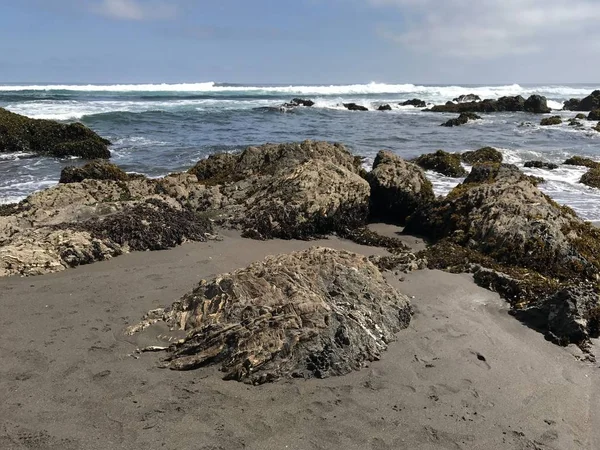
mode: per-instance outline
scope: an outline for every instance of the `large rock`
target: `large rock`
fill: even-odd
[[[104,158],[110,158],[110,153],[108,149],[109,141],[100,137],[94,132],[80,123],[62,124],[54,121],[33,119],[10,112],[0,107],[0,153],[15,152],[25,152],[58,157],[76,156],[87,159]]]
[[[600,121],[600,109],[595,109],[597,110],[593,110],[588,114],[587,119],[587,120],[596,121]]]
[[[588,96],[581,100],[577,99],[571,99],[565,103],[563,109],[567,110],[576,111],[592,111],[600,108],[600,90],[595,90]]]
[[[582,157],[578,156],[574,156],[569,158],[562,164],[569,165],[582,166],[590,168],[595,168],[600,167],[600,162],[595,161],[589,158]]]
[[[414,98],[400,103],[401,106],[413,106],[417,108],[425,108],[427,104],[424,100]]]
[[[529,168],[537,168],[551,170],[557,169],[559,166],[556,164],[544,161],[536,160],[531,160],[533,161],[528,161],[524,163],[524,167]]]
[[[388,104],[381,104],[383,105],[379,105],[377,109],[379,111],[391,111],[392,109],[392,107]]]
[[[474,151],[467,151],[460,154],[462,161],[469,165],[473,165],[483,163],[501,163],[503,160],[503,156],[501,152],[496,149],[492,147],[484,147]]]
[[[406,161],[388,151],[380,151],[375,159],[372,171],[368,173],[366,177],[371,187],[371,217],[388,222],[403,224],[407,217],[419,208],[435,199],[431,182],[427,179],[421,168],[414,164]]]
[[[187,331],[186,337],[169,348],[166,366],[178,370],[188,370],[218,363],[226,378],[256,384],[289,377],[320,378],[343,375],[361,368],[365,363],[379,359],[397,332],[407,327],[412,316],[408,298],[388,285],[379,271],[367,258],[352,253],[324,248],[313,248],[305,251],[271,257],[234,272],[220,275],[209,281],[204,281],[169,308],[150,311],[141,324],[130,328],[129,333],[136,333],[157,322],[164,322],[171,328]]]
[[[289,102],[284,104],[283,107],[295,107],[299,106],[310,107],[314,106],[315,102],[311,100],[307,99],[298,98],[294,98]]]
[[[581,177],[580,182],[588,186],[596,188],[600,188],[600,167],[592,168]]]
[[[538,95],[531,95],[525,102],[524,107],[524,111],[532,113],[541,114],[550,113],[551,109],[547,105],[547,100],[545,97]]]
[[[559,116],[550,116],[552,117],[543,118],[540,123],[541,126],[547,126],[560,125],[562,122],[562,118]]]
[[[458,103],[448,102],[444,105],[435,105],[430,109],[434,112],[446,112],[461,113],[465,112],[480,113],[505,112],[525,112],[546,113],[550,111],[547,107],[543,108],[547,101],[545,97],[534,95],[525,100],[522,96],[508,96],[502,97],[496,100],[488,99],[481,101]]]
[[[442,150],[439,150],[434,153],[421,155],[414,162],[425,170],[431,170],[450,177],[462,177],[467,175],[467,171],[461,166],[461,156],[458,154],[454,154],[448,153]]]
[[[357,103],[343,103],[343,106],[347,109],[351,111],[368,111],[368,108],[364,106],[356,104]]]
[[[480,116],[474,113],[469,112],[465,112],[460,114],[458,118],[448,120],[447,122],[441,124],[442,126],[449,127],[460,126],[474,120],[480,120],[481,118]]]
[[[476,102],[481,101],[481,99],[478,95],[474,94],[463,94],[453,99],[453,102],[458,103],[465,103]]]
[[[81,167],[69,166],[64,168],[61,172],[59,183],[71,183],[80,182],[86,179],[125,181],[129,179],[129,175],[116,165],[103,160],[96,160]]]

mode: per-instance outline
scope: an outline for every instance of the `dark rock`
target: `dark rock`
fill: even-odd
[[[576,115],[574,119],[581,120],[585,120],[587,118],[585,114],[581,113],[580,113]]]
[[[545,97],[538,95],[531,95],[525,102],[524,107],[524,111],[527,112],[539,114],[542,113],[550,113],[551,109],[547,105],[547,100]]]
[[[568,100],[564,102],[563,110],[576,111],[577,111],[581,102],[581,99],[571,98],[573,99]]]
[[[164,322],[171,328],[189,331],[184,339],[170,347],[165,366],[177,370],[187,370],[219,363],[226,380],[236,380],[257,385],[288,377],[320,378],[343,375],[359,369],[367,362],[378,360],[396,333],[407,327],[411,319],[411,309],[408,298],[389,286],[378,269],[365,257],[351,253],[324,248],[313,248],[305,251],[271,257],[234,272],[220,275],[208,282],[204,281],[169,308],[150,311],[142,323],[127,330],[132,334],[158,321]]]
[[[573,103],[568,105],[570,106],[568,109],[576,111],[592,111],[600,109],[600,90],[595,90],[588,96],[583,99],[577,104]],[[566,106],[565,104],[565,109],[567,109]]]
[[[388,111],[392,110],[391,106],[388,104],[382,104],[384,105],[380,105],[377,109],[379,111]]]
[[[439,150],[434,153],[422,155],[413,161],[425,170],[431,170],[450,177],[462,177],[468,174],[461,164],[461,158],[459,154],[451,154],[443,151],[443,150]]]
[[[453,102],[458,103],[465,103],[476,102],[481,101],[481,99],[478,95],[474,94],[468,94],[464,95],[460,95],[459,97],[453,99]]]
[[[61,172],[59,183],[71,183],[80,182],[86,179],[122,181],[127,181],[129,177],[126,172],[125,172],[116,165],[104,160],[96,160],[81,167],[69,166],[64,168]]]
[[[574,156],[567,159],[563,164],[567,165],[584,166],[590,168],[596,168],[600,167],[600,162],[595,161],[589,158],[586,158],[578,156]]]
[[[292,108],[300,106],[309,107],[310,107],[314,106],[315,102],[311,100],[308,99],[294,98],[290,102],[282,104],[282,108]]]
[[[474,165],[480,163],[501,163],[503,159],[502,153],[494,148],[490,147],[484,147],[474,151],[468,151],[460,154],[462,161],[470,165]]]
[[[583,128],[583,124],[578,120],[574,118],[572,118],[568,120],[568,125],[571,126],[579,128]],[[584,117],[585,119],[585,116]]]
[[[371,216],[377,219],[392,223],[402,224],[409,215],[427,203],[435,199],[431,183],[427,179],[421,168],[414,164],[407,162],[388,151],[380,151],[375,159],[372,171],[367,174],[366,178],[370,185],[371,191],[370,199],[371,203]]]
[[[562,118],[559,116],[551,116],[553,117],[548,117],[541,120],[540,125],[543,126],[547,126],[558,125],[562,123]]]
[[[220,153],[216,154],[210,155],[205,159],[201,160],[192,168],[187,172],[197,176],[198,180],[210,184],[219,184],[226,181],[229,181],[231,177],[235,177],[234,171],[238,159],[233,155],[228,153]]]
[[[600,121],[595,125],[597,126],[593,127],[593,130],[600,132]]]
[[[600,121],[600,109],[597,109],[590,112],[587,117],[587,120],[596,121]]]
[[[58,157],[77,156],[85,159],[110,158],[110,153],[108,149],[109,141],[100,137],[94,132],[80,123],[62,124],[54,121],[33,119],[10,112],[0,107],[0,153],[15,152],[30,152],[42,155]]]
[[[557,164],[536,160],[532,161],[529,161],[525,162],[524,167],[529,168],[536,168],[552,170],[556,169],[559,167]]]
[[[440,125],[447,127],[451,127],[463,125],[472,120],[478,120],[482,118],[475,113],[465,112],[466,113],[461,113],[459,117],[454,119],[451,119]]]
[[[594,188],[600,188],[600,167],[596,167],[589,170],[581,177],[580,182],[581,183]]]
[[[402,106],[413,106],[417,108],[425,108],[426,106],[426,102],[422,100],[418,99],[414,99],[408,100],[401,103],[399,104]]]
[[[355,103],[343,103],[343,106],[347,109],[351,111],[368,111],[368,108],[361,105],[359,105]]]

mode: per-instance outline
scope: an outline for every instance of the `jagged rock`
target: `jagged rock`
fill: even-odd
[[[467,151],[460,154],[462,161],[470,165],[474,165],[480,163],[501,163],[503,159],[502,153],[496,149],[491,147],[484,147],[474,151]]]
[[[426,177],[420,167],[404,160],[388,151],[380,151],[375,158],[372,171],[367,174],[366,178],[371,188],[370,202],[371,214],[374,218],[394,223],[403,223],[407,217],[420,207],[435,199],[431,182]]]
[[[581,183],[594,188],[600,188],[600,167],[592,168],[581,177],[580,182]]]
[[[544,275],[566,280],[585,280],[596,279],[600,265],[600,230],[583,221],[569,208],[560,206],[537,189],[515,166],[507,164],[486,164],[476,166],[462,184],[453,189],[446,198],[432,203],[410,216],[404,229],[408,233],[420,234],[435,241],[448,238],[461,245],[488,255],[501,264],[530,268]]]
[[[422,100],[418,99],[414,99],[408,100],[401,103],[399,104],[402,106],[413,106],[417,108],[425,108],[426,106],[426,102]]]
[[[559,116],[553,116],[551,117],[545,118],[541,120],[540,124],[541,126],[545,126],[560,125],[562,122],[562,118]]]
[[[392,107],[388,104],[382,104],[384,105],[380,105],[377,109],[379,111],[388,111],[392,110]]]
[[[571,98],[563,103],[563,110],[576,111],[577,111],[579,106],[581,102],[581,99],[573,98]]]
[[[563,109],[573,111],[591,111],[595,110],[600,109],[600,90],[595,90],[588,96],[581,100],[577,99],[571,99],[565,102]]]
[[[600,162],[595,161],[589,158],[586,158],[578,156],[574,156],[567,159],[563,164],[567,165],[584,166],[590,168],[595,168],[600,167]]]
[[[524,111],[532,113],[541,114],[550,113],[551,109],[547,105],[547,100],[545,97],[538,95],[531,95],[525,102],[524,107]]]
[[[343,106],[347,109],[351,111],[368,111],[368,108],[361,105],[359,105],[355,103],[343,103]]]
[[[581,120],[586,120],[587,118],[585,114],[581,113],[580,113],[576,115],[574,119]]]
[[[447,127],[451,127],[463,125],[472,120],[478,120],[482,118],[475,113],[465,112],[466,113],[461,113],[459,117],[454,119],[451,119],[446,122],[440,125]]]
[[[548,162],[536,160],[532,161],[528,161],[524,163],[524,167],[529,168],[537,168],[551,170],[557,169],[559,166],[556,164]]]
[[[15,152],[30,152],[38,154],[59,157],[75,156],[87,159],[104,158],[110,158],[110,153],[108,149],[109,141],[100,137],[94,132],[80,123],[62,124],[54,121],[33,119],[10,112],[0,107],[0,153]]]
[[[474,94],[463,94],[453,99],[453,102],[458,103],[465,103],[481,101],[481,99],[478,95]]]
[[[69,166],[64,168],[61,172],[59,183],[71,183],[80,182],[86,179],[125,181],[129,179],[129,175],[116,165],[103,160],[96,160],[81,167]]]
[[[451,154],[441,150],[439,150],[434,153],[419,156],[414,162],[425,170],[431,170],[450,177],[462,177],[468,174],[461,164],[461,158],[459,154]]]
[[[600,109],[597,109],[590,112],[587,117],[587,120],[596,121],[600,121]]]
[[[128,333],[135,333],[157,322],[165,322],[169,327],[189,331],[184,339],[170,347],[166,362],[167,367],[178,370],[187,370],[218,363],[227,379],[259,384],[289,377],[318,378],[343,375],[361,368],[365,363],[379,359],[396,333],[408,326],[411,316],[409,299],[388,285],[379,271],[367,258],[348,252],[322,248],[311,249],[286,255],[273,256],[232,273],[222,274],[210,281],[204,281],[169,308],[150,311],[141,324],[130,328]]]

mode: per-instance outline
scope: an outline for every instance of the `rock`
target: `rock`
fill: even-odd
[[[587,117],[587,120],[596,121],[600,121],[600,109],[597,109],[590,112]]]
[[[568,125],[571,126],[579,128],[582,128],[583,126],[583,124],[578,120],[574,118],[572,118],[568,120]]]
[[[562,123],[562,118],[559,116],[551,116],[553,117],[548,117],[541,120],[540,125],[543,126],[547,126],[558,125]]]
[[[586,158],[578,156],[574,156],[567,159],[563,164],[567,165],[584,166],[590,168],[596,168],[600,167],[600,162],[595,161],[589,158]]]
[[[452,154],[442,151],[444,150],[439,150],[434,153],[419,156],[414,162],[425,170],[431,170],[450,177],[462,177],[468,174],[461,164],[461,158],[459,154]]]
[[[311,100],[307,99],[295,98],[287,105],[295,106],[299,106],[310,107],[314,106],[315,102]]]
[[[574,119],[581,120],[585,120],[587,118],[585,114],[580,113],[576,115]]]
[[[470,165],[474,165],[480,163],[501,163],[503,159],[502,153],[494,148],[490,147],[484,147],[474,151],[467,151],[461,154],[460,155],[463,162]]]
[[[524,107],[524,111],[537,114],[541,114],[550,113],[551,109],[547,105],[547,98],[539,95],[531,95],[525,102]]]
[[[592,168],[581,177],[580,182],[581,183],[594,188],[600,188],[600,167],[595,167],[597,168]]]
[[[481,99],[478,95],[474,94],[468,94],[464,95],[464,94],[453,99],[453,102],[458,103],[465,103],[476,102],[481,101]]]
[[[534,270],[545,276],[549,276],[567,281],[596,279],[600,265],[600,230],[580,220],[572,210],[558,205],[540,191],[515,166],[507,164],[483,164],[475,166],[463,183],[452,190],[445,199],[431,203],[425,208],[410,216],[406,224],[405,233],[417,233],[436,241],[447,238],[460,245],[489,256],[501,265],[516,266]]]
[[[482,118],[475,113],[471,113],[467,112],[465,113],[461,113],[459,117],[454,119],[451,119],[440,125],[447,127],[451,127],[463,125],[472,120],[478,120]]]
[[[343,375],[359,369],[367,362],[378,360],[398,332],[408,326],[411,318],[411,308],[408,298],[389,286],[377,268],[365,257],[348,252],[318,247],[285,255],[273,256],[231,273],[222,274],[209,281],[204,281],[169,308],[150,311],[139,325],[129,328],[128,333],[133,334],[157,322],[165,322],[170,328],[188,331],[186,337],[169,348],[165,366],[177,370],[188,370],[218,363],[226,380],[236,380],[257,385],[289,377],[318,378]]]
[[[414,99],[408,100],[401,103],[399,104],[402,106],[413,106],[417,108],[425,108],[426,106],[426,102],[422,100],[418,99]]]
[[[379,111],[388,111],[392,110],[391,106],[388,104],[382,104],[384,105],[380,105],[377,109]]]
[[[563,110],[576,111],[577,111],[581,102],[581,99],[571,98],[563,103]]]
[[[116,165],[103,160],[95,160],[81,167],[69,166],[64,168],[61,172],[59,183],[71,183],[80,182],[86,179],[125,181],[129,179],[129,175]]]
[[[600,132],[600,120],[593,129],[594,130],[598,132]]]
[[[229,181],[235,169],[237,159],[234,155],[227,153],[210,154],[206,159],[201,160],[192,168],[187,172],[191,174],[196,175],[197,179],[207,184],[219,184],[225,181]]]
[[[109,141],[100,137],[94,132],[80,123],[62,124],[54,121],[33,119],[10,112],[0,107],[0,153],[17,152],[24,152],[57,157],[73,156],[88,159],[102,158],[106,159],[111,157],[108,149]]]
[[[600,109],[600,90],[595,90],[588,96],[583,99],[578,103],[569,103],[570,110],[579,111],[592,111]],[[565,107],[566,110],[566,104]]]
[[[368,108],[361,105],[359,105],[355,103],[343,103],[343,106],[347,109],[351,111],[368,111]]]
[[[529,168],[537,168],[551,170],[557,169],[559,167],[557,164],[536,160],[532,161],[529,161],[525,162],[524,167]]]
[[[419,208],[435,199],[431,182],[426,177],[420,167],[404,160],[388,151],[380,151],[375,158],[372,171],[367,174],[366,178],[371,187],[370,204],[371,217],[391,223],[403,224],[407,217]]]

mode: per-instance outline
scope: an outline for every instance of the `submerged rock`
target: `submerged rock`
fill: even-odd
[[[553,116],[551,117],[545,118],[541,120],[540,124],[541,126],[545,126],[560,125],[562,122],[562,118],[559,116]]]
[[[585,120],[587,118],[585,114],[581,113],[580,113],[576,115],[574,119],[581,120]]]
[[[590,168],[595,168],[600,167],[600,162],[595,161],[589,158],[582,157],[578,156],[574,156],[567,159],[563,164],[567,165],[584,166]]]
[[[537,160],[533,160],[535,161],[528,161],[524,163],[524,167],[529,168],[537,168],[551,170],[557,169],[559,166],[556,164],[548,162]]]
[[[86,179],[125,181],[129,179],[129,175],[116,165],[103,160],[98,160],[89,163],[81,167],[69,166],[64,168],[61,172],[59,183],[71,183],[80,182]]]
[[[413,106],[417,108],[424,108],[427,106],[426,102],[420,99],[410,99],[399,104],[402,106]]]
[[[478,120],[482,118],[475,113],[465,112],[466,113],[461,113],[459,117],[454,119],[451,119],[440,125],[447,127],[451,127],[463,125],[472,120]]]
[[[448,153],[442,150],[439,150],[434,153],[421,155],[413,161],[425,170],[431,170],[450,177],[462,177],[468,174],[461,164],[461,156],[458,154],[454,154]]]
[[[580,182],[581,183],[594,188],[600,188],[600,167],[592,168],[581,177]]]
[[[478,95],[474,94],[463,94],[453,99],[453,102],[458,103],[465,103],[481,101],[481,99]]]
[[[94,132],[80,123],[64,124],[49,120],[32,119],[0,108],[0,153],[17,152],[29,152],[37,154],[58,157],[77,156],[85,159],[110,158],[110,153],[108,149],[109,141],[102,138]]]
[[[469,151],[463,152],[460,156],[463,162],[470,165],[474,165],[480,163],[501,163],[503,159],[502,153],[496,149],[492,147],[484,147],[474,151]]]
[[[379,271],[367,258],[348,252],[322,248],[312,248],[305,251],[271,257],[234,272],[220,275],[210,281],[204,281],[169,308],[150,311],[142,323],[129,329],[132,334],[158,322],[165,322],[169,327],[188,331],[185,338],[169,348],[166,366],[178,370],[187,370],[215,364],[220,365],[225,379],[260,384],[290,377],[319,378],[344,375],[363,366],[366,362],[379,360],[396,333],[408,326],[411,318],[409,299],[388,285]]]
[[[347,109],[351,111],[368,111],[368,108],[364,106],[356,104],[357,103],[343,103],[343,106]]]
[[[414,164],[406,161],[388,151],[380,151],[375,159],[372,170],[366,176],[371,188],[370,202],[371,216],[377,219],[392,223],[403,224],[407,217],[419,208],[435,199],[431,182],[425,176],[421,168]]]

